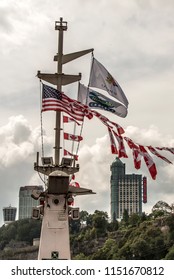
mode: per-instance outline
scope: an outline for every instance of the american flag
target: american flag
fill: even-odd
[[[66,113],[72,117],[76,120],[81,121],[83,121],[84,116],[88,117],[90,119],[94,116],[88,107],[89,106],[84,105],[79,102],[75,100],[70,98],[61,92],[56,89],[44,84],[43,83],[42,94],[42,112],[51,110],[56,111],[62,111]]]

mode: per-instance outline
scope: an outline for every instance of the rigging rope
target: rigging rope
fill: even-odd
[[[40,79],[40,125],[41,141],[41,157],[44,157],[44,141],[43,137],[44,139],[43,134],[43,124],[42,109],[42,82]],[[38,173],[38,174],[40,178],[43,182],[45,186],[45,190],[46,188],[46,177],[44,173],[43,180],[39,172]]]
[[[40,130],[41,136],[41,156],[44,157],[44,148],[43,133],[43,124],[42,109],[42,82],[40,79],[40,123],[41,127],[40,125],[41,132]]]
[[[86,104],[87,105],[88,96],[89,92],[89,85],[90,79],[92,68],[93,61],[94,55],[93,51],[92,50],[91,57],[91,61],[90,72],[88,85],[87,89]],[[80,136],[82,136],[82,134],[84,123],[84,119],[85,119],[83,116],[83,121],[81,125]],[[78,142],[76,153],[76,156],[78,154],[79,146],[80,146],[80,142]],[[79,94],[80,81],[78,84],[78,96]],[[78,101],[79,97],[79,95],[77,99]]]
[[[82,134],[84,123],[84,116],[83,119],[81,126],[80,132],[80,136],[82,136]],[[80,144],[80,142],[78,142],[76,151],[76,155],[77,155],[79,150]],[[78,93],[77,100],[79,100],[79,95],[80,81],[78,84]]]

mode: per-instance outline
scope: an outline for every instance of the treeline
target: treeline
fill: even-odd
[[[123,215],[123,219],[119,222],[117,220],[110,222],[108,218],[108,213],[96,210],[93,214],[89,214],[85,211],[81,211],[81,217],[79,221],[71,221],[70,227],[72,255],[74,259],[105,260],[159,260],[163,259],[174,260],[174,215],[173,211],[174,209],[173,205],[169,206],[166,202],[160,201],[154,205],[151,214],[147,215],[144,213],[140,216],[136,214],[129,216],[127,211],[125,210]]]
[[[23,242],[25,245],[25,243],[31,246],[33,244],[33,240],[34,238],[38,238],[40,237],[41,225],[41,221],[37,220],[29,219],[23,219],[14,222],[6,226],[4,224],[0,229],[0,250],[2,251],[7,245],[10,247],[16,246],[14,245],[18,242]]]
[[[102,211],[97,210],[92,214],[90,214],[86,211],[81,211],[79,220],[76,221],[70,220],[70,233],[71,251],[72,259],[101,260],[159,260],[163,259],[172,260],[174,259],[174,209],[173,205],[169,206],[166,202],[160,201],[154,205],[151,214],[147,215],[144,213],[140,216],[136,214],[129,215],[125,209],[122,221],[110,221],[107,213]],[[15,243],[23,242],[31,246],[33,242],[33,238],[39,238],[41,229],[41,221],[29,219],[24,219],[0,228],[0,256],[7,247],[15,247]]]

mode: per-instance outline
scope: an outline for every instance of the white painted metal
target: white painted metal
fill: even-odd
[[[65,195],[47,195],[46,197],[44,209],[44,214],[42,224],[40,243],[38,259],[52,259],[56,258],[61,259],[70,259],[70,247],[69,236],[68,209],[67,202],[65,199]]]

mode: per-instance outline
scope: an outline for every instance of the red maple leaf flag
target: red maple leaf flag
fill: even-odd
[[[64,156],[70,155],[70,156],[74,157],[74,158],[77,162],[78,158],[78,155],[75,155],[69,152],[65,149],[64,150]]]
[[[114,122],[110,121],[108,122],[115,126],[119,135],[126,133],[125,132],[123,128],[118,124]]]
[[[72,182],[71,181],[70,186],[73,186],[77,188],[80,188],[80,186],[78,182]]]
[[[63,116],[63,123],[75,122],[78,126],[79,125],[81,124],[79,123],[74,119],[70,117],[66,116]]]
[[[123,138],[126,140],[126,141],[130,149],[132,149],[132,152],[134,161],[134,165],[136,169],[140,169],[141,167],[141,160],[142,156],[140,152],[139,146],[134,143],[130,138],[126,137]]]
[[[84,139],[82,138],[84,137],[80,136],[67,133],[64,132],[64,139],[66,140],[70,140],[79,142]]]
[[[113,125],[116,127],[118,135],[119,134],[120,135],[124,133],[125,132],[123,128],[118,124],[109,120],[108,118],[96,111],[92,110],[91,110],[93,114],[94,115],[105,125],[110,128],[113,128]]]
[[[153,161],[152,157],[150,156],[144,146],[140,145],[139,144],[140,151],[142,155],[147,166],[153,180],[154,179],[155,181],[157,173],[157,172],[155,164]]]
[[[119,148],[118,149],[118,157],[121,158],[121,157],[128,158],[128,156],[127,156],[123,140],[123,137],[115,133],[117,132],[113,131],[113,133],[116,138],[117,139]]]
[[[117,148],[116,145],[112,132],[112,131],[108,126],[109,138],[110,136],[111,150],[112,154],[118,154]]]
[[[156,149],[169,151],[170,152],[173,154],[174,154],[174,148],[162,147],[156,147]]]
[[[156,149],[151,146],[147,146],[147,147],[151,153],[152,153],[158,157],[162,159],[168,163],[172,164],[172,162],[165,157],[161,155],[161,154],[156,151]]]

